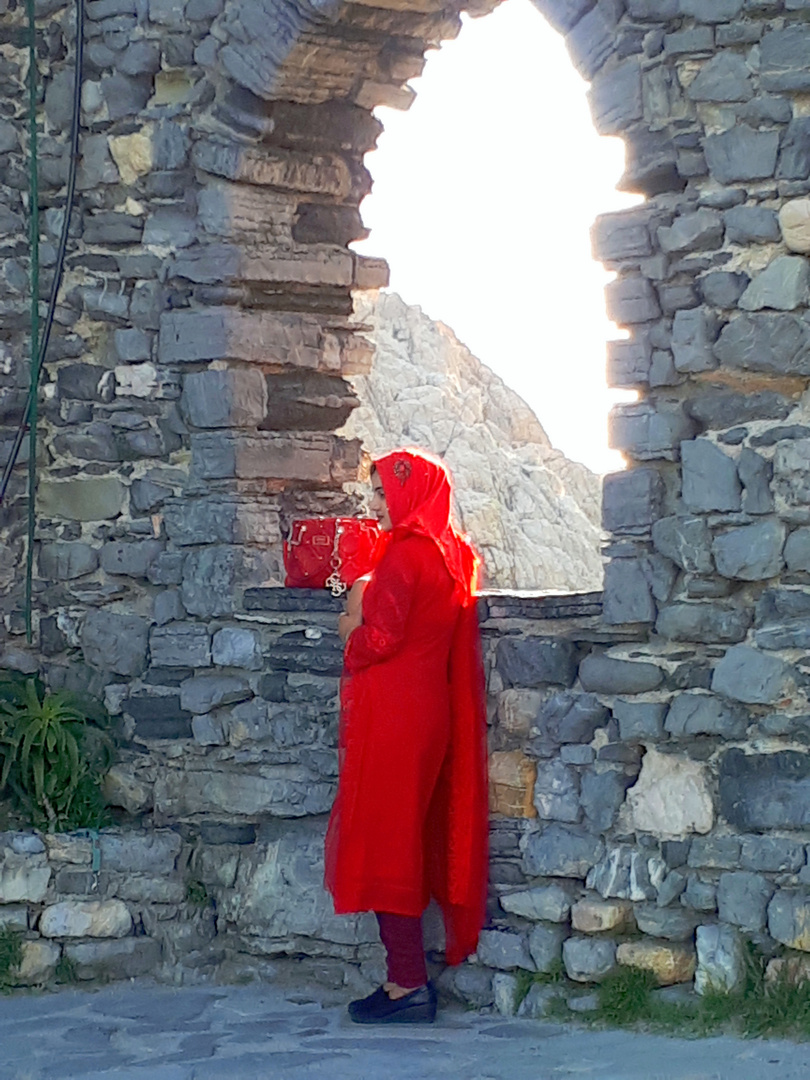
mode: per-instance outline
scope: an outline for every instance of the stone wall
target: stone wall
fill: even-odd
[[[332,694],[339,658],[334,634],[280,591],[280,536],[291,515],[352,509],[343,485],[355,477],[360,447],[334,435],[356,402],[342,376],[368,366],[369,348],[352,316],[352,292],[385,283],[385,266],[347,249],[362,230],[358,207],[370,181],[361,159],[380,129],[370,110],[377,103],[408,105],[426,48],[459,31],[458,9],[423,3],[305,5],[276,0],[92,0],[88,4],[80,192],[42,398],[33,647],[22,644],[23,462],[1,515],[2,666],[45,670],[51,685],[83,686],[105,694],[133,741],[115,799],[192,839],[207,824],[252,827],[300,817],[302,832],[270,832],[255,856],[269,882],[301,852],[316,852],[316,818],[327,809],[334,760],[318,694]],[[771,947],[807,948],[807,659],[810,618],[810,425],[807,420],[810,166],[806,109],[810,31],[801,0],[538,0],[588,81],[596,127],[627,142],[625,187],[648,197],[643,206],[599,219],[593,232],[596,256],[618,275],[607,289],[608,311],[631,335],[608,348],[609,381],[639,390],[640,401],[614,410],[611,438],[631,467],[605,481],[603,522],[610,533],[602,622],[552,624],[511,600],[485,633],[497,654],[493,768],[499,817],[493,847],[495,884],[529,896],[500,903],[480,958],[502,968],[544,964],[572,920],[562,959],[574,977],[596,977],[614,962],[656,963],[669,979],[691,973],[694,922],[704,986],[717,956],[735,956],[737,928]],[[25,47],[22,5],[3,0],[0,33],[1,424],[7,448],[27,387]],[[67,169],[66,133],[75,32],[68,3],[39,0],[43,297],[52,274]],[[276,927],[261,905],[230,908],[246,953],[300,940],[286,899]],[[469,984],[493,993],[493,980],[479,964]],[[616,942],[632,916],[647,938]],[[300,873],[316,881],[314,853]]]

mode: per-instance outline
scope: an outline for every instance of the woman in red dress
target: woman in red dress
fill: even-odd
[[[427,977],[420,918],[432,895],[444,910],[447,962],[457,964],[475,950],[485,911],[487,864],[487,796],[485,700],[475,599],[479,560],[473,548],[451,523],[452,488],[447,466],[424,451],[408,449],[388,454],[374,462],[372,511],[392,536],[362,598],[362,614],[355,594],[339,627],[346,644],[341,694],[340,781],[326,841],[326,881],[338,913],[375,911],[388,961],[388,981],[373,994],[348,1006],[355,1022],[431,1022],[435,1017],[436,995]]]

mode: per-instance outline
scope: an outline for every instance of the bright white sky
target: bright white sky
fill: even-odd
[[[623,467],[621,455],[607,449],[606,418],[610,403],[624,397],[605,388],[605,339],[621,336],[605,316],[603,289],[609,275],[591,258],[589,228],[597,214],[639,201],[614,189],[623,169],[623,145],[619,140],[597,137],[591,122],[584,83],[572,65],[561,39],[528,0],[508,0],[484,19],[467,19],[459,37],[430,55],[423,77],[412,82],[418,97],[408,113],[377,109],[386,130],[366,162],[376,182],[361,208],[372,237],[355,248],[388,259],[391,269],[391,288],[433,318],[447,323],[467,346],[531,404],[555,446],[600,473]]]

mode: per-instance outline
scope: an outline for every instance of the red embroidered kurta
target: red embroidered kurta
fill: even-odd
[[[477,620],[470,580],[460,584],[459,577],[474,568],[461,539],[449,530],[449,483],[444,472],[428,479],[447,485],[447,509],[426,527],[424,517],[413,526],[414,496],[404,497],[391,460],[402,462],[401,452],[377,463],[394,525],[391,541],[363,597],[363,624],[349,636],[341,694],[340,783],[327,837],[326,881],[339,913],[373,910],[419,916],[433,894],[440,903],[446,920],[448,962],[457,963],[474,950],[484,918],[487,858],[486,724]],[[422,467],[438,470],[437,464],[410,453],[407,462],[421,480]]]

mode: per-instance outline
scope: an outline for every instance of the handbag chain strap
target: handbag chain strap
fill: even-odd
[[[336,523],[333,549],[330,564],[333,568],[332,572],[327,578],[324,585],[329,588],[333,597],[339,597],[347,591],[347,586],[341,579],[339,574],[340,566],[339,545],[340,539],[344,532],[344,528],[338,519]]]

